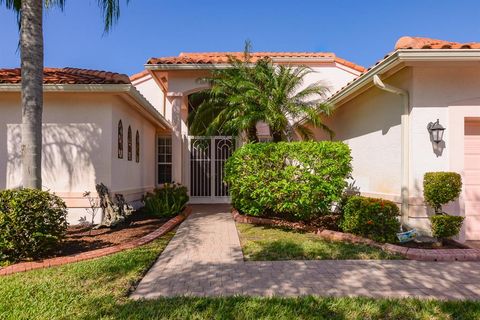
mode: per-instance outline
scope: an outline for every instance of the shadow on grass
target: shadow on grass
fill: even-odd
[[[209,298],[190,298],[184,297],[159,299],[148,301],[126,301],[119,305],[112,305],[101,310],[94,309],[89,313],[82,317],[82,319],[96,319],[100,318],[115,319],[336,319],[340,320],[361,319],[478,319],[480,315],[480,303],[469,301],[460,302],[456,301],[444,301],[405,299],[401,300],[387,299],[376,300],[369,298],[322,298],[309,296],[297,298],[263,298],[241,297]],[[99,301],[98,304],[105,305],[105,301]]]

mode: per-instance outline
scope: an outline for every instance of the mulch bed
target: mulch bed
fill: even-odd
[[[123,224],[113,228],[103,228],[90,230],[92,229],[88,226],[79,225],[75,226],[71,226],[67,229],[67,233],[65,241],[61,243],[58,250],[52,257],[65,256],[79,253],[113,246],[125,243],[142,237],[157,229],[167,221],[167,218],[157,218],[142,212],[136,212]]]
[[[466,249],[470,248],[466,246],[461,244],[454,241],[449,241],[447,240],[439,247],[434,244],[434,243],[410,241],[411,242],[401,243],[397,244],[397,245],[408,248],[429,249],[433,249],[431,250],[438,249]]]

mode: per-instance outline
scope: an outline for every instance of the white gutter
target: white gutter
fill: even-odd
[[[403,105],[401,119],[401,166],[402,170],[401,185],[401,212],[402,222],[408,222],[409,206],[409,176],[410,178],[409,152],[410,148],[409,143],[409,95],[408,91],[398,88],[392,86],[383,82],[378,75],[374,74],[373,77],[373,82],[376,87],[384,91],[401,96],[403,101]]]
[[[110,93],[125,94],[133,100],[138,105],[137,109],[155,123],[164,129],[167,128],[171,128],[171,125],[132,84],[43,84],[43,92],[79,93]],[[21,84],[0,84],[0,92],[21,92]]]

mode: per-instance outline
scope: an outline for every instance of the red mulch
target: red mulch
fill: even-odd
[[[424,243],[412,241],[404,243],[398,243],[397,245],[404,247],[410,248],[425,249],[465,249],[469,248],[465,246],[453,241],[449,241],[447,240],[440,246],[436,246],[435,244],[431,243]]]
[[[140,238],[152,232],[169,220],[165,218],[159,218],[153,217],[144,213],[137,212],[130,217],[127,222],[114,228],[103,228],[90,230],[90,226],[70,226],[67,231],[66,239],[60,246],[54,256],[65,256],[121,244]]]

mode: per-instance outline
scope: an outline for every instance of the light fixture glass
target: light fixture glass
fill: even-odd
[[[446,129],[439,123],[439,119],[438,118],[436,122],[430,122],[427,127],[433,142],[437,143],[437,144],[443,141],[443,138],[444,132]]]

